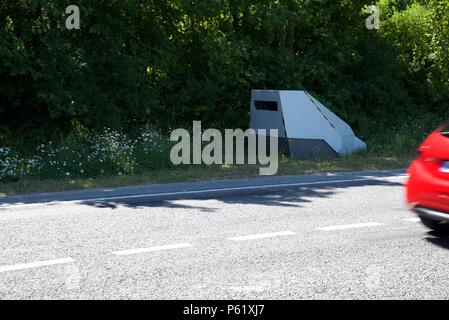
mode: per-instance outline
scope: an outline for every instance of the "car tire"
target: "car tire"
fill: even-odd
[[[438,233],[445,234],[449,234],[449,224],[442,224],[435,220],[430,219],[425,217],[420,217],[421,220],[424,225],[430,229],[431,229]]]

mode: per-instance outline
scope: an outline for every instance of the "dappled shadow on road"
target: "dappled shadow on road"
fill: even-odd
[[[425,239],[428,242],[439,247],[449,250],[449,234],[447,233],[443,233],[434,231],[430,231]]]
[[[115,209],[121,206],[132,208],[142,208],[149,207],[155,208],[159,207],[175,209],[194,209],[199,210],[203,212],[212,212],[217,211],[213,208],[204,206],[196,206],[198,205],[193,206],[186,204],[176,203],[175,200],[165,201],[157,201],[153,202],[141,201],[133,201],[132,203],[125,201],[118,201],[110,202],[112,201],[107,202],[103,201],[91,201],[83,202],[82,204],[91,206],[97,208],[104,208]],[[187,198],[183,200],[188,200]]]
[[[300,207],[317,199],[330,198],[337,193],[349,188],[379,186],[391,187],[401,187],[403,183],[388,179],[402,177],[404,170],[393,170],[391,171],[372,171],[310,174],[310,175],[261,177],[231,180],[193,182],[169,184],[134,186],[120,188],[81,190],[56,193],[41,193],[26,195],[7,196],[0,199],[0,212],[14,207],[18,205],[41,205],[46,208],[63,204],[74,205],[85,205],[97,208],[114,209],[118,207],[139,208],[155,208],[194,209],[204,212],[215,212],[223,204],[251,204],[276,207]],[[401,192],[400,188],[392,192]]]
[[[209,200],[217,201],[224,204],[236,204],[255,205],[279,207],[302,207],[304,204],[312,202],[316,199],[330,198],[342,190],[354,187],[368,187],[372,186],[401,187],[401,183],[382,180],[369,180],[365,181],[351,181],[340,183],[330,183],[327,185],[323,184],[312,186],[303,186],[282,188],[246,190],[239,191],[238,193],[234,192],[228,194],[224,193],[219,195],[215,194],[200,194],[176,196],[170,199],[158,200],[145,198],[129,199],[125,199],[110,201],[88,201],[82,202],[82,204],[99,208],[115,208],[119,207],[138,208],[162,208],[185,209],[192,209],[207,213],[215,212],[219,209],[213,207],[213,203],[209,204],[205,202]]]

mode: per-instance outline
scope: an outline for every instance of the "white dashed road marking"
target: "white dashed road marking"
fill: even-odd
[[[193,247],[193,245],[186,243],[180,243],[182,244],[177,244],[151,247],[147,248],[133,249],[121,251],[116,251],[112,253],[119,256],[131,255],[136,254],[148,253],[152,252],[161,251],[171,250],[184,248]]]
[[[411,222],[419,222],[422,220],[419,218],[407,218],[409,219],[404,219],[404,221]]]
[[[76,261],[70,257],[58,259],[41,261],[5,266],[0,266],[0,273],[50,266],[73,263]],[[125,250],[111,252],[118,256],[122,256],[147,253],[161,251],[165,251],[186,248],[193,247],[194,245],[187,243],[178,243],[180,244],[175,244]],[[280,232],[247,235],[228,238],[228,240],[237,241],[246,241],[271,238],[291,236],[297,235],[297,233],[290,231],[284,231]],[[385,226],[385,224],[374,222],[370,222],[368,223],[362,223],[342,225],[331,226],[316,228],[316,230],[325,231],[331,231],[366,228],[370,227]],[[416,223],[421,221],[420,218],[407,218],[401,220],[408,222]]]
[[[262,234],[258,234],[243,236],[228,238],[229,240],[238,241],[244,241],[260,239],[278,237],[287,236],[291,236],[296,235],[296,233],[289,231],[283,231],[285,232],[268,233]]]
[[[1,266],[0,269],[0,273],[5,272],[21,270],[25,269],[29,269],[48,266],[64,264],[72,263],[76,261],[75,260],[71,258],[61,258],[63,259],[59,259],[42,261],[12,265],[8,266]]]
[[[369,223],[350,224],[348,225],[330,226],[321,228],[317,228],[317,230],[326,231],[344,230],[349,229],[362,228],[369,227],[382,226],[383,224],[375,222],[371,222]]]

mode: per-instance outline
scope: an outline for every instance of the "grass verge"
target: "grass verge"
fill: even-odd
[[[213,180],[254,177],[259,175],[259,167],[252,165],[242,165],[226,166],[187,166],[165,169],[147,171],[141,174],[131,175],[119,175],[99,177],[94,179],[81,178],[73,179],[46,179],[42,180],[27,178],[14,182],[8,182],[0,183],[0,196],[26,193],[66,191],[79,189],[98,188],[105,188],[134,185],[161,183]],[[294,160],[284,158],[280,160],[278,175],[287,175],[306,174],[320,172],[331,172],[377,170],[397,169],[407,167],[413,159],[408,156],[381,156],[369,153],[361,153],[330,159]]]

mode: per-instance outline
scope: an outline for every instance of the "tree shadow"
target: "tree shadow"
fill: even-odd
[[[194,209],[198,210],[202,212],[215,212],[217,209],[203,206],[191,206],[186,204],[182,204],[173,202],[177,200],[166,201],[157,201],[153,202],[139,201],[135,201],[131,203],[124,201],[115,202],[97,201],[90,201],[82,202],[82,204],[102,209],[117,209],[121,206],[123,207],[139,209],[146,208],[155,208],[159,207],[175,209]]]
[[[380,186],[393,187],[402,186],[402,183],[378,180],[368,180],[370,181],[345,182],[332,185],[324,185],[289,187],[282,189],[278,188],[268,189],[244,190],[238,192],[220,194],[221,195],[211,194],[179,195],[172,198],[161,200],[157,200],[149,198],[134,198],[109,201],[84,201],[82,204],[99,208],[110,208],[114,209],[120,207],[134,208],[138,209],[145,208],[155,208],[192,209],[210,213],[218,210],[218,208],[208,207],[200,202],[212,200],[227,204],[236,204],[255,205],[290,208],[300,208],[305,204],[313,202],[316,199],[322,199],[329,198],[337,194],[340,190],[353,187],[361,187]]]
[[[9,206],[19,205],[40,204],[47,206],[55,206],[61,203],[74,203],[99,208],[115,209],[121,206],[132,208],[152,208],[195,209],[204,212],[214,212],[219,209],[208,203],[204,200],[213,200],[229,204],[250,204],[266,206],[298,208],[317,199],[330,198],[341,190],[354,187],[367,187],[376,186],[395,187],[402,186],[402,183],[389,181],[387,179],[402,174],[402,170],[394,170],[392,171],[376,171],[329,173],[321,173],[298,176],[285,176],[261,177],[233,180],[209,181],[125,187],[121,188],[86,190],[82,190],[58,193],[45,193],[26,195],[10,196],[0,199],[0,210],[7,210]]]

